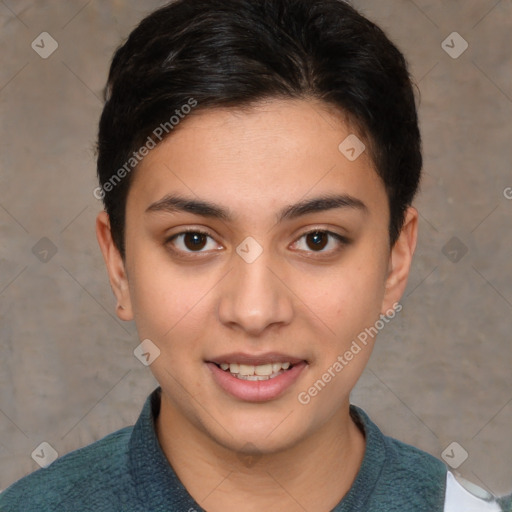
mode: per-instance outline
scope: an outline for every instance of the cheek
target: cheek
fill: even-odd
[[[361,261],[357,264],[333,270],[327,278],[320,280],[301,279],[305,290],[308,286],[316,292],[310,292],[308,305],[324,325],[323,334],[317,337],[317,349],[315,353],[315,359],[301,397],[309,397],[317,409],[317,418],[328,418],[339,408],[339,404],[348,399],[348,395],[360,377],[371,355],[373,347],[373,340],[371,336],[371,328],[379,317],[384,290],[383,279],[384,266],[375,259],[366,262]]]
[[[354,256],[354,264],[341,265],[321,274],[310,275],[303,273],[297,281],[300,298],[304,297],[304,303],[336,336],[340,343],[344,343],[375,322],[379,315],[385,289],[385,265],[373,258],[367,260]]]
[[[184,275],[176,268],[145,265],[143,270],[138,271],[132,283],[133,292],[133,304],[138,335],[140,340],[149,339],[160,349],[160,355],[151,365],[150,369],[157,381],[166,389],[173,389],[174,398],[183,402],[190,401],[190,395],[199,392],[200,382],[192,377],[191,368],[196,367],[190,363],[201,362],[204,342],[205,324],[212,314],[212,304],[208,302],[206,294],[211,287],[204,280]]]
[[[157,344],[169,344],[171,340],[183,339],[183,332],[187,333],[187,338],[195,338],[201,324],[200,317],[206,314],[205,310],[208,306],[208,301],[204,300],[211,286],[210,279],[203,273],[195,271],[191,267],[187,268],[171,265],[161,254],[150,254],[150,251],[132,252],[134,257],[130,277],[130,291],[137,329],[141,338],[154,339]]]

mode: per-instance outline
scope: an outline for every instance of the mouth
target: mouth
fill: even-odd
[[[286,371],[292,369],[295,365],[287,361],[288,362],[276,362],[257,365],[253,365],[240,363],[214,363],[217,367],[226,372],[229,372],[234,377],[242,380],[253,381],[263,381],[272,379],[277,377]]]
[[[212,372],[215,382],[227,393],[239,399],[246,401],[260,402],[275,399],[291,387],[308,365],[306,360],[280,354],[268,354],[260,356],[251,356],[239,353],[228,355],[211,360],[205,362]]]

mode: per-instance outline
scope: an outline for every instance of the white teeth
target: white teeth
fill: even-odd
[[[244,380],[267,380],[268,378],[272,378],[279,374],[283,370],[288,370],[292,364],[288,362],[282,363],[270,363],[259,365],[253,365],[234,363],[222,363],[219,365],[223,371],[228,371],[235,376]]]
[[[249,365],[241,364],[239,365],[239,372],[237,372],[241,375],[246,376],[254,375],[255,368],[254,365]]]
[[[273,373],[273,365],[271,364],[266,364],[264,365],[260,365],[255,367],[255,374],[259,376],[269,376]]]
[[[238,373],[237,378],[244,380],[257,381],[267,380],[271,378],[270,376],[247,375],[245,375],[245,376]]]

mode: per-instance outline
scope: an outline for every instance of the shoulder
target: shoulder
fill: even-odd
[[[427,480],[433,478],[444,483],[446,477],[447,469],[445,464],[441,460],[426,452],[413,446],[388,436],[384,436],[384,442],[386,449],[386,458],[393,466],[398,473],[396,478],[405,477],[420,477]]]
[[[44,512],[58,510],[103,510],[102,504],[110,494],[110,503],[113,496],[119,497],[120,492],[129,488],[128,458],[130,437],[133,427],[126,427],[103,438],[85,447],[69,453],[59,458],[46,468],[40,469],[16,482],[0,494],[0,508],[1,512],[33,511]]]
[[[412,510],[426,512],[512,512],[512,495],[497,498],[458,475],[452,473],[441,460],[413,446],[383,434],[362,409],[351,405],[352,416],[365,432],[367,440],[367,453],[365,457],[371,457],[372,464],[379,466],[376,477],[364,509],[368,511]]]
[[[427,503],[430,510],[442,510],[446,488],[447,467],[443,462],[430,454],[415,447],[393,438],[384,435],[384,441],[386,449],[386,459],[387,463],[383,471],[383,480],[395,493],[400,494],[402,499],[411,507],[415,506],[414,510],[423,510],[422,505]]]
[[[429,485],[431,481],[442,484],[444,488],[446,478],[447,468],[443,461],[418,448],[383,434],[363,410],[355,406],[351,406],[358,417],[368,440],[382,452],[381,456],[383,463],[381,478],[385,477],[391,480],[396,484],[403,480],[407,482],[417,481],[424,482]]]
[[[366,485],[357,487],[357,493],[361,495],[358,499],[364,500],[364,510],[375,511],[413,510],[417,512],[442,512],[445,496],[447,467],[442,461],[426,452],[403,442],[383,434],[363,410],[355,406],[351,406],[353,417],[364,430],[367,446],[360,474],[365,477]]]

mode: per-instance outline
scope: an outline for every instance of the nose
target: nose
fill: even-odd
[[[270,252],[265,251],[254,261],[249,263],[237,254],[234,255],[234,267],[222,282],[222,286],[219,291],[218,312],[219,320],[225,325],[231,328],[236,328],[251,336],[259,336],[267,329],[290,324],[293,314],[292,291],[283,283],[287,281],[280,273],[275,261],[270,256]]]

